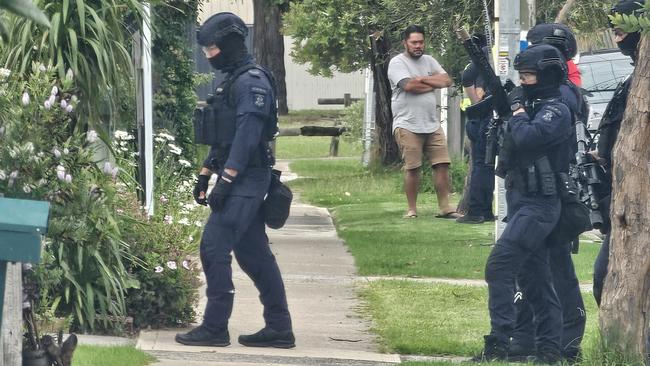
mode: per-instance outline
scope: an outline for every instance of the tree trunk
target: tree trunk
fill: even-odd
[[[555,23],[566,23],[568,17],[571,9],[574,5],[576,2],[576,0],[567,0],[566,2],[558,14],[555,20]]]
[[[254,54],[259,64],[269,69],[273,74],[276,80],[277,86],[278,112],[281,116],[288,114],[288,109],[286,83],[285,78],[286,74],[284,60],[284,38],[281,32],[282,24],[280,7],[269,0],[253,0],[254,12],[254,31],[253,38]]]
[[[642,36],[636,67],[624,117],[613,153],[613,199],[611,213],[612,228],[608,272],[605,282],[600,313],[600,323],[604,341],[614,346],[617,351],[641,357],[646,354],[645,343],[648,336],[648,327],[650,323],[650,224],[650,185],[648,184],[650,167],[650,116],[650,36]]]
[[[377,32],[370,36],[371,48],[371,68],[373,73],[374,85],[376,96],[376,102],[375,117],[377,140],[379,144],[378,154],[382,165],[390,165],[400,162],[400,157],[397,146],[392,133],[391,88],[387,73],[390,56],[390,50],[391,46],[389,38]]]

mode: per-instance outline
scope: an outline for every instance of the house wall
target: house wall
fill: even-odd
[[[307,66],[294,63],[290,55],[292,44],[291,37],[284,37],[286,78],[288,106],[290,110],[311,109],[335,109],[342,108],[342,106],[317,105],[317,98],[342,98],[345,93],[350,93],[353,98],[364,98],[365,77],[361,71],[350,74],[335,72],[333,78],[327,78],[308,74]],[[254,14],[252,1],[248,0],[212,0],[204,3],[199,13],[198,19],[200,23],[215,13],[226,11],[232,12],[238,15],[249,25],[253,25]],[[197,58],[201,56],[201,50],[196,51]]]

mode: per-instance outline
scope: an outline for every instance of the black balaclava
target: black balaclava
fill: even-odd
[[[239,66],[249,61],[251,57],[248,52],[243,39],[240,35],[234,34],[229,34],[222,38],[217,45],[221,51],[218,55],[208,59],[211,66],[216,69],[225,72],[230,72],[234,70]]]
[[[617,42],[617,45],[623,55],[630,56],[635,62],[637,57],[637,47],[640,40],[640,32],[635,32],[633,33],[628,33],[624,39],[620,42]]]
[[[538,72],[537,75],[537,83],[530,85],[521,84],[524,96],[528,102],[537,99],[546,99],[560,96],[559,87],[563,77],[561,70],[552,67]]]

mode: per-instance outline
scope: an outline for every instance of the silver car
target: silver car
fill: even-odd
[[[587,53],[581,53],[577,60],[578,67],[581,73],[582,80],[582,84],[589,106],[588,129],[593,132],[597,130],[608,102],[612,99],[615,90],[619,83],[623,82],[627,76],[631,74],[634,68],[631,58],[622,54],[618,49],[607,49],[594,51]]]

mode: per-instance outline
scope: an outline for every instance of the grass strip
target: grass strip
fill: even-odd
[[[76,350],[73,356],[72,366],[117,366],[115,365],[142,366],[147,365],[157,360],[152,356],[131,346],[100,346],[80,345]]]

